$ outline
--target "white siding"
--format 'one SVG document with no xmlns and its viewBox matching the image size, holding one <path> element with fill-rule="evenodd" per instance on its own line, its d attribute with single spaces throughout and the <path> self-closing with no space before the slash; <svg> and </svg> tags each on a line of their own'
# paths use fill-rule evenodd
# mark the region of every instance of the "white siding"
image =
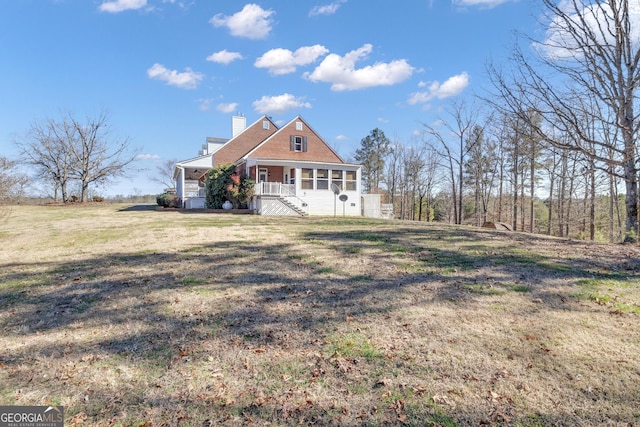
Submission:
<svg viewBox="0 0 640 427">
<path fill-rule="evenodd" d="M 359 194 L 356 192 L 349 192 L 345 191 L 340 193 L 345 195 L 349 198 L 346 202 L 342 202 L 331 190 L 301 190 L 298 197 L 308 203 L 309 215 L 316 216 L 334 216 L 334 207 L 336 216 L 361 216 L 361 206 Z"/>
</svg>

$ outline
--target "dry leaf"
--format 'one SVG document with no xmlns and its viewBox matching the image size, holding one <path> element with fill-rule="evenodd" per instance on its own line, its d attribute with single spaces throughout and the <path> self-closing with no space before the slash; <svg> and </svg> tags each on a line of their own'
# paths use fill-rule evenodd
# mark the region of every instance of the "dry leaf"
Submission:
<svg viewBox="0 0 640 427">
<path fill-rule="evenodd" d="M 437 394 L 432 397 L 433 402 L 440 405 L 445 405 L 453 407 L 455 406 L 455 403 L 445 395 L 439 394 Z"/>
<path fill-rule="evenodd" d="M 502 396 L 498 394 L 491 390 L 489 392 L 490 396 L 493 401 L 500 400 L 502 399 Z"/>
<path fill-rule="evenodd" d="M 416 394 L 420 395 L 426 392 L 426 388 L 421 386 L 416 386 L 418 387 L 413 387 L 413 392 Z"/>
</svg>

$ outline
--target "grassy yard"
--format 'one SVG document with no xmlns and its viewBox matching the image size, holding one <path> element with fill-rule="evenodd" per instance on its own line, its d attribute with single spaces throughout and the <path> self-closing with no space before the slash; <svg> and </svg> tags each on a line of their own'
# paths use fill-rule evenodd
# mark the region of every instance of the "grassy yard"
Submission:
<svg viewBox="0 0 640 427">
<path fill-rule="evenodd" d="M 362 425 L 453 426 L 480 425 L 548 426 L 640 425 L 640 250 L 633 246 L 595 244 L 465 227 L 351 218 L 273 218 L 165 211 L 121 205 L 0 207 L 0 405 L 65 405 L 66 426 Z"/>
</svg>

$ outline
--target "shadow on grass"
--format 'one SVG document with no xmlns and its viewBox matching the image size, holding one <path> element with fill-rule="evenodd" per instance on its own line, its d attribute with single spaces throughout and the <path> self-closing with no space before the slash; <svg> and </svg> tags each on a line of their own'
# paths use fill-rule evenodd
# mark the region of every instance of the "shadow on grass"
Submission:
<svg viewBox="0 0 640 427">
<path fill-rule="evenodd" d="M 79 362 L 96 353 L 109 354 L 136 364 L 147 377 L 143 385 L 161 377 L 157 371 L 179 369 L 191 358 L 200 359 L 207 353 L 205 343 L 213 339 L 254 353 L 267 345 L 273 352 L 317 351 L 328 331 L 350 319 L 386 314 L 407 308 L 407 301 L 399 297 L 410 288 L 423 287 L 423 294 L 413 293 L 411 303 L 417 307 L 454 300 L 462 310 L 476 298 L 491 297 L 491 293 L 476 292 L 477 276 L 462 273 L 487 268 L 500 275 L 502 280 L 527 285 L 526 298 L 553 301 L 543 282 L 529 281 L 528 277 L 560 278 L 574 280 L 624 272 L 625 277 L 638 279 L 637 260 L 622 260 L 604 256 L 589 262 L 570 256 L 563 258 L 528 252 L 526 247 L 494 246 L 482 242 L 484 234 L 463 230 L 449 232 L 398 228 L 390 230 L 359 229 L 344 231 L 303 232 L 302 240 L 333 249 L 336 257 L 367 255 L 377 264 L 395 268 L 399 260 L 410 260 L 418 271 L 389 276 L 366 276 L 322 270 L 287 244 L 239 242 L 231 240 L 176 252 L 118 253 L 78 262 L 0 265 L 0 303 L 2 336 L 8 338 L 25 337 L 25 344 L 0 356 L 0 364 L 15 370 L 4 378 L 17 387 L 30 375 L 29 367 L 34 358 L 63 361 L 70 350 Z M 321 409 L 302 398 L 290 407 L 260 403 L 258 390 L 248 390 L 246 399 L 226 400 L 194 394 L 184 401 L 163 402 L 178 415 L 178 408 L 190 405 L 202 414 L 201 425 L 216 408 L 227 417 L 290 420 L 323 423 L 357 422 L 354 414 L 347 416 L 340 406 Z M 383 413 L 375 418 L 379 423 L 418 425 L 420 420 L 448 419 L 431 404 Z M 57 342 L 39 342 L 37 336 L 57 332 L 63 335 L 81 330 L 105 333 L 77 341 L 62 338 Z M 311 383 L 317 369 L 346 376 L 342 366 L 334 366 L 325 358 L 304 370 Z M 452 412 L 451 422 L 483 422 L 486 416 L 459 409 Z M 532 426 L 538 415 L 543 425 L 563 420 L 563 414 L 531 415 Z M 559 304 L 551 309 L 585 310 L 580 304 Z M 139 405 L 154 399 L 137 396 L 124 404 Z M 602 421 L 602 414 L 583 414 L 591 422 Z M 95 420 L 103 416 L 97 407 L 90 415 Z M 615 396 L 623 401 L 635 401 L 637 396 Z M 383 360 L 380 367 L 391 367 Z M 413 414 L 403 421 L 402 414 Z M 405 398 L 400 394 L 394 404 Z"/>
<path fill-rule="evenodd" d="M 132 205 L 124 207 L 120 209 L 118 209 L 118 212 L 129 212 L 136 211 L 134 212 L 143 211 L 156 211 L 159 205 L 155 204 L 138 204 L 136 205 Z"/>
</svg>

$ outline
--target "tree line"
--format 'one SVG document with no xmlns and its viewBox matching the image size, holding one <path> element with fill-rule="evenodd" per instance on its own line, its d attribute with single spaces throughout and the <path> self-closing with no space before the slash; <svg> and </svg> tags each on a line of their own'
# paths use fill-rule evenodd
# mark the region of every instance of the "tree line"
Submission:
<svg viewBox="0 0 640 427">
<path fill-rule="evenodd" d="M 439 221 L 480 226 L 488 222 L 508 223 L 514 230 L 566 237 L 578 237 L 595 240 L 619 241 L 625 238 L 624 194 L 619 192 L 623 180 L 593 167 L 593 162 L 571 150 L 560 149 L 537 138 L 514 117 L 501 116 L 480 124 L 471 120 L 474 110 L 462 103 L 451 103 L 447 119 L 440 120 L 437 126 L 423 124 L 423 133 L 419 139 L 408 144 L 389 140 L 381 129 L 376 129 L 361 142 L 361 146 L 354 154 L 354 159 L 362 165 L 363 192 L 384 194 L 384 203 L 393 203 L 396 218 L 420 221 Z"/>
<path fill-rule="evenodd" d="M 409 145 L 393 144 L 377 129 L 364 139 L 354 157 L 363 164 L 364 190 L 374 192 L 383 188 L 401 218 L 430 220 L 441 217 L 459 225 L 468 220 L 478 225 L 487 220 L 508 221 L 518 230 L 569 236 L 579 233 L 593 240 L 601 232 L 610 240 L 638 241 L 638 174 L 639 170 L 637 94 L 640 83 L 640 37 L 635 6 L 627 0 L 562 1 L 541 0 L 547 27 L 543 40 L 521 35 L 514 43 L 505 68 L 487 64 L 492 87 L 478 97 L 484 112 L 459 100 L 450 105 L 444 118 L 435 123 L 422 123 L 422 140 Z M 545 225 L 543 231 L 536 223 Z"/>
</svg>

